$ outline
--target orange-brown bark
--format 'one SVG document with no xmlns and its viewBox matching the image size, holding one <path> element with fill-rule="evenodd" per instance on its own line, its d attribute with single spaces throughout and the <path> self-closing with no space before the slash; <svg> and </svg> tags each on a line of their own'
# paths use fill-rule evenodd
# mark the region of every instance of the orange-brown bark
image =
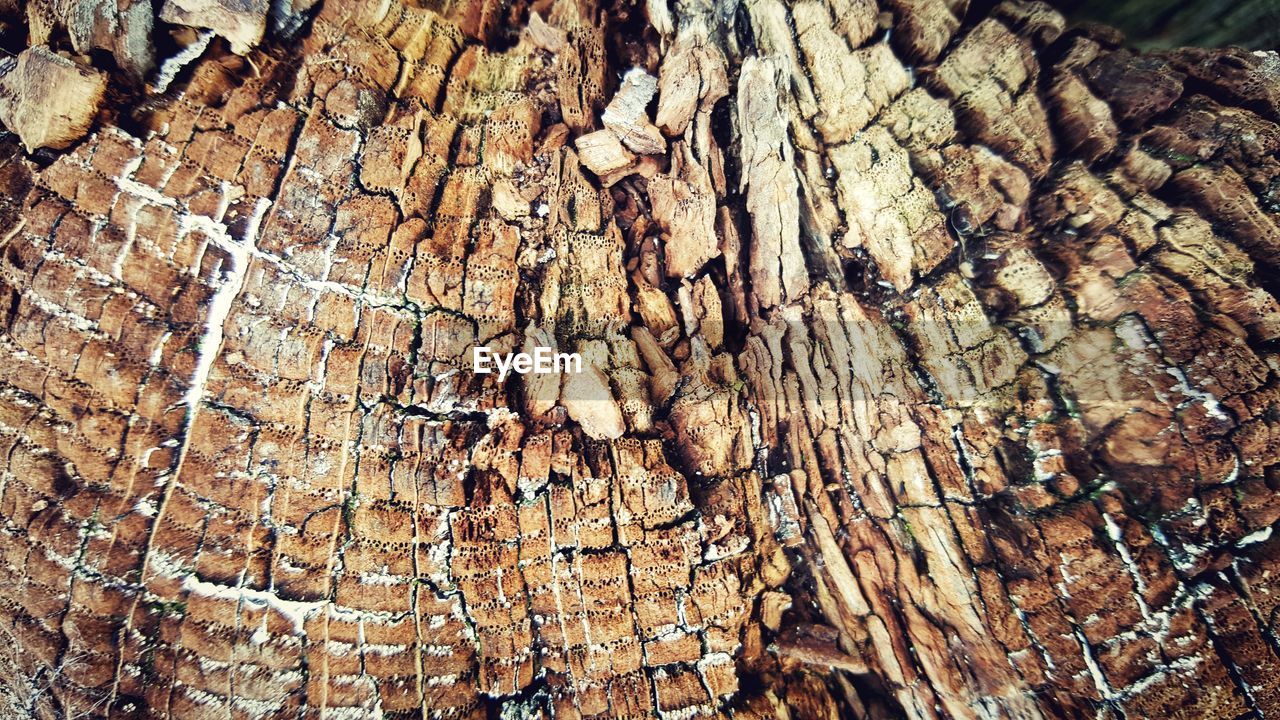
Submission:
<svg viewBox="0 0 1280 720">
<path fill-rule="evenodd" d="M 983 14 L 958 1 L 746 0 L 738 10 L 694 5 L 617 6 L 326 0 L 296 39 L 274 33 L 305 6 L 163 4 L 168 17 L 221 35 L 164 90 L 104 112 L 66 151 L 32 156 L 8 141 L 0 207 L 0 430 L 8 457 L 0 487 L 0 712 L 17 717 L 844 717 L 1263 717 L 1280 713 L 1275 616 L 1280 420 L 1276 267 L 1280 265 L 1280 62 L 1275 54 L 1193 50 L 1135 56 L 1103 30 L 1072 30 L 1045 4 L 1010 0 Z M 476 345 L 502 352 L 546 346 L 583 356 L 583 373 L 507 377 L 471 372 Z M 0 118 L 34 148 L 7 107 L 42 107 L 18 92 L 0 97 Z M 68 69 L 88 62 L 31 50 Z"/>
</svg>

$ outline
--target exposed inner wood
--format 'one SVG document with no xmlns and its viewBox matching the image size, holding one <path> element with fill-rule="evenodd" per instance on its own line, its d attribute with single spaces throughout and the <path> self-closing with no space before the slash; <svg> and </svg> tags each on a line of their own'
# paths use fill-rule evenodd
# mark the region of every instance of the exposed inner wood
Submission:
<svg viewBox="0 0 1280 720">
<path fill-rule="evenodd" d="M 76 53 L 112 52 L 116 73 L 144 75 L 166 58 L 130 54 L 101 30 L 145 4 L 30 4 L 33 48 L 0 67 L 0 163 L 0 431 L 6 458 L 0 491 L 0 716 L 19 718 L 699 717 L 780 718 L 1280 717 L 1280 539 L 1271 535 L 1280 511 L 1280 55 L 1221 49 L 1134 54 L 1106 29 L 1073 30 L 1046 4 L 1009 0 L 983 12 L 960 0 L 745 0 L 738 6 L 649 0 L 646 7 L 559 0 L 518 7 L 485 1 L 326 0 L 319 4 L 166 0 L 158 16 L 212 31 L 167 89 L 98 115 L 106 71 L 42 47 L 63 32 Z M 583 373 L 509 376 L 472 373 L 472 348 L 505 352 L 543 347 L 582 354 Z M 72 79 L 54 84 L 22 70 L 37 61 Z"/>
</svg>

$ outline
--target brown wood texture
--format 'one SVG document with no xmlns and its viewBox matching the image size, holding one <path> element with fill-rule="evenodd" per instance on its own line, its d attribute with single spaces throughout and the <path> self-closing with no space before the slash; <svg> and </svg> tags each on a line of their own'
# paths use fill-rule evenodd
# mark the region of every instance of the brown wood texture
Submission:
<svg viewBox="0 0 1280 720">
<path fill-rule="evenodd" d="M 30 3 L 32 50 L 0 64 L 0 187 L 0 716 L 7 718 L 798 718 L 1259 718 L 1280 716 L 1280 539 L 1272 536 L 1280 505 L 1280 55 L 1201 49 L 1135 55 L 1105 28 L 1074 30 L 1047 4 L 1014 0 L 975 10 L 963 0 L 761 0 L 595 5 L 589 0 L 487 1 L 157 2 L 162 21 L 192 24 L 190 64 L 141 89 L 135 82 L 161 59 L 114 34 L 144 3 Z M 582 354 L 582 373 L 499 377 L 472 373 L 472 347 L 551 347 Z M 75 83 L 19 72 L 25 62 L 56 67 Z"/>
</svg>

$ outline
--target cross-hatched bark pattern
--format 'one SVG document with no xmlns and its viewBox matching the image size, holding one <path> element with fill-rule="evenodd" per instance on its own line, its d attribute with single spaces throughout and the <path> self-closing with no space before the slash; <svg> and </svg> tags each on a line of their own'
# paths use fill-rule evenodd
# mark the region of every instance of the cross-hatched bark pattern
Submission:
<svg viewBox="0 0 1280 720">
<path fill-rule="evenodd" d="M 1278 714 L 1274 620 L 1279 312 L 1269 279 L 1280 264 L 1280 64 L 1273 55 L 1197 51 L 1134 57 L 1105 32 L 1063 33 L 1063 19 L 1040 3 L 1007 2 L 978 18 L 961 2 L 746 1 L 741 10 L 649 3 L 649 34 L 620 38 L 611 12 L 570 2 L 538 6 L 513 46 L 492 50 L 504 9 L 495 2 L 402 6 L 399 2 L 326 1 L 301 41 L 255 51 L 239 73 L 215 56 L 198 62 L 181 90 L 152 100 L 128 128 L 104 127 L 44 167 L 7 148 L 3 221 L 0 429 L 10 449 L 0 497 L 4 711 L 17 717 L 480 717 L 491 711 L 576 716 L 911 717 L 1225 717 Z M 470 349 L 481 343 L 501 352 L 543 344 L 583 354 L 585 373 L 508 379 L 471 373 Z M 624 61 L 657 78 L 653 109 L 602 116 Z"/>
<path fill-rule="evenodd" d="M 714 705 L 736 688 L 731 657 L 750 598 L 735 560 L 703 562 L 710 540 L 693 511 L 685 476 L 670 466 L 657 436 L 591 440 L 546 423 L 525 427 L 496 379 L 471 376 L 468 349 L 479 341 L 510 349 L 533 326 L 598 345 L 623 340 L 626 283 L 609 199 L 583 178 L 569 150 L 533 146 L 554 95 L 550 56 L 525 42 L 493 55 L 436 12 L 374 3 L 329 3 L 296 54 L 255 54 L 256 78 L 231 80 L 198 67 L 183 95 L 147 115 L 147 141 L 107 128 L 37 175 L 20 214 L 9 217 L 6 392 L 11 446 L 7 547 L 13 700 L 34 712 L 177 716 L 462 716 L 483 714 L 484 698 L 519 695 L 537 679 L 552 704 L 584 713 L 650 714 L 659 706 Z M 570 47 L 582 57 L 581 102 L 597 111 L 602 55 L 600 31 L 566 10 Z M 524 209 L 503 216 L 487 196 L 501 182 Z M 743 481 L 732 477 L 724 515 L 743 518 Z M 537 215 L 528 206 L 541 193 L 557 213 Z M 516 290 L 520 271 L 547 279 Z"/>
</svg>

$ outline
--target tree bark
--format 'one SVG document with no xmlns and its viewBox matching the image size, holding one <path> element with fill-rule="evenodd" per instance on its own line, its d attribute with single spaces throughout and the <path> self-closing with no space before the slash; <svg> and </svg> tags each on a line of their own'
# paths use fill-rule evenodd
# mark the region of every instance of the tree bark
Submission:
<svg viewBox="0 0 1280 720">
<path fill-rule="evenodd" d="M 64 151 L 31 154 L 5 139 L 0 210 L 0 427 L 8 464 L 0 482 L 0 715 L 39 718 L 690 717 L 797 718 L 1280 717 L 1279 541 L 1280 471 L 1280 55 L 1229 50 L 1132 54 L 1106 29 L 1070 30 L 1048 5 L 1011 0 L 989 9 L 958 0 L 754 0 L 597 6 L 586 0 L 427 3 L 325 0 L 295 38 L 253 44 L 252 29 L 300 24 L 234 4 L 169 10 L 230 40 L 242 59 L 219 40 L 132 106 L 105 107 L 90 135 Z M 543 346 L 582 355 L 582 372 L 507 376 L 472 372 L 475 346 L 506 352 Z M 32 131 L 65 137 L 55 113 Z"/>
</svg>

